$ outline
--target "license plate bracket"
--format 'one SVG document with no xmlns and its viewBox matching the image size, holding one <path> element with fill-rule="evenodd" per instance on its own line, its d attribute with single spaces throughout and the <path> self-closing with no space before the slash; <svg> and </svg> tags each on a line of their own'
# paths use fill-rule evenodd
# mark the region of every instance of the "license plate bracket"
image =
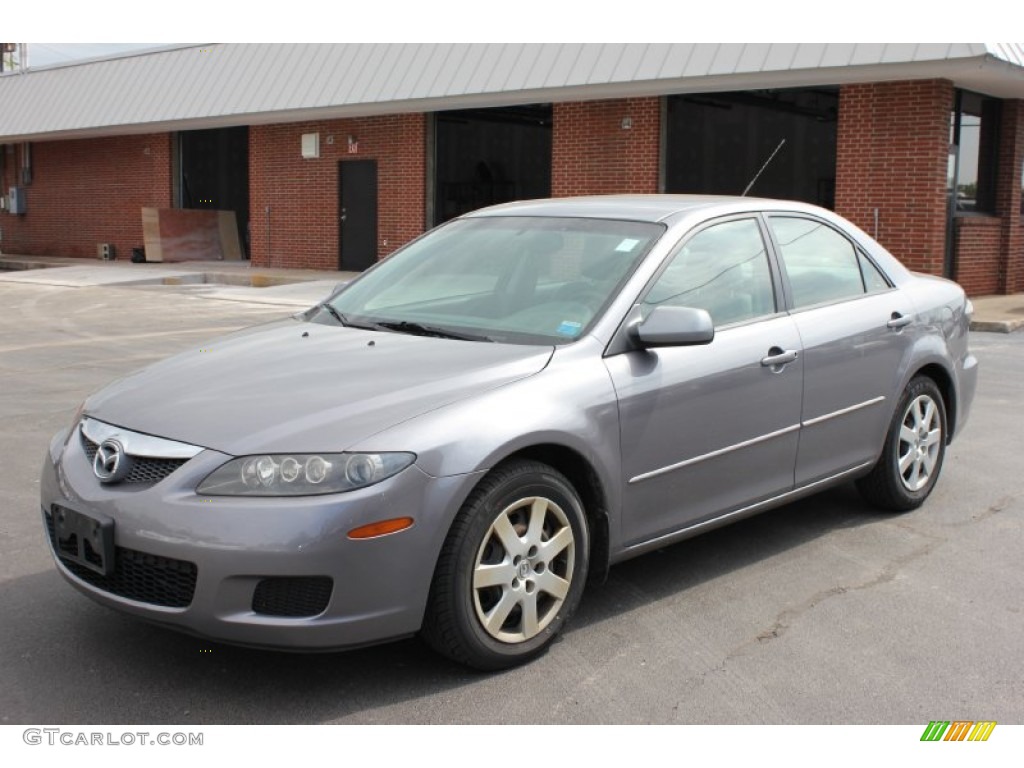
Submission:
<svg viewBox="0 0 1024 768">
<path fill-rule="evenodd" d="M 111 575 L 114 569 L 115 553 L 113 519 L 97 513 L 85 514 L 55 504 L 52 511 L 58 555 L 63 559 L 68 560 L 105 576 Z"/>
</svg>

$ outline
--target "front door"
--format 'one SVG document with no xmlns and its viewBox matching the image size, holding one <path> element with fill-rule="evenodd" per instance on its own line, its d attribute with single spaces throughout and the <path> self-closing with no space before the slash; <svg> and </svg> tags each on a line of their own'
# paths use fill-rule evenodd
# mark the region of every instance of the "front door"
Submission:
<svg viewBox="0 0 1024 768">
<path fill-rule="evenodd" d="M 640 303 L 645 312 L 659 305 L 707 309 L 718 330 L 709 345 L 631 351 L 605 360 L 619 399 L 623 478 L 623 515 L 626 545 L 637 544 L 791 490 L 799 436 L 803 373 L 800 337 L 790 316 L 778 313 L 770 263 L 757 219 L 752 216 L 714 224 L 698 232 L 684 244 Z"/>
<path fill-rule="evenodd" d="M 339 162 L 339 269 L 345 271 L 363 271 L 377 262 L 377 202 L 378 196 L 376 160 L 350 160 Z"/>
</svg>

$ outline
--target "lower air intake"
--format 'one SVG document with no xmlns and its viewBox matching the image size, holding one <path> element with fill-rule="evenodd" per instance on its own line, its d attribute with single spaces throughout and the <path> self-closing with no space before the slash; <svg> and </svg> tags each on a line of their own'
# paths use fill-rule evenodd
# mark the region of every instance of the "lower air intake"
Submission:
<svg viewBox="0 0 1024 768">
<path fill-rule="evenodd" d="M 264 615 L 295 618 L 316 616 L 327 608 L 333 589 L 333 580 L 329 577 L 273 577 L 260 580 L 254 593 L 252 607 L 255 613 Z"/>
</svg>

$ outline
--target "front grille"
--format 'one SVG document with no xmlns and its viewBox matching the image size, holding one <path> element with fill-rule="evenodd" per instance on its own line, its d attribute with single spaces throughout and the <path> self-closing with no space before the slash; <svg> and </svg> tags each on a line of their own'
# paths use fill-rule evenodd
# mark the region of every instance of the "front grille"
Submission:
<svg viewBox="0 0 1024 768">
<path fill-rule="evenodd" d="M 45 517 L 49 540 L 62 565 L 78 578 L 96 588 L 121 597 L 164 607 L 183 608 L 191 604 L 197 580 L 197 567 L 194 563 L 159 556 L 123 547 L 115 547 L 115 564 L 113 573 L 106 576 L 65 558 L 59 550 L 52 514 L 46 512 Z"/>
<path fill-rule="evenodd" d="M 310 617 L 322 613 L 327 607 L 333 588 L 333 580 L 329 577 L 273 577 L 260 580 L 254 593 L 252 607 L 255 613 L 272 616 L 289 617 Z"/>
<path fill-rule="evenodd" d="M 132 469 L 121 483 L 135 483 L 154 484 L 162 480 L 184 464 L 188 459 L 174 459 L 142 457 L 132 456 Z M 83 450 L 90 464 L 93 462 L 98 448 L 98 444 L 89 439 L 83 432 L 79 430 Z"/>
</svg>

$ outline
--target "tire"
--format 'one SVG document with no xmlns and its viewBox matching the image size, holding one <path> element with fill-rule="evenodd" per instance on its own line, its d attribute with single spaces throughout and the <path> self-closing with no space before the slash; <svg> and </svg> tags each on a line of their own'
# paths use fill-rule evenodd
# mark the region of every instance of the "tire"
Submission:
<svg viewBox="0 0 1024 768">
<path fill-rule="evenodd" d="M 459 512 L 441 551 L 421 635 L 434 650 L 460 663 L 487 672 L 519 665 L 544 653 L 578 605 L 586 580 L 589 558 L 589 530 L 580 498 L 566 478 L 549 466 L 535 461 L 513 460 L 494 469 L 477 486 Z"/>
<path fill-rule="evenodd" d="M 868 475 L 857 481 L 858 489 L 865 500 L 879 508 L 897 512 L 909 511 L 920 506 L 932 491 L 941 471 L 945 453 L 947 430 L 946 412 L 942 395 L 933 380 L 923 375 L 911 380 L 899 402 L 887 434 L 883 451 L 877 463 Z"/>
</svg>

